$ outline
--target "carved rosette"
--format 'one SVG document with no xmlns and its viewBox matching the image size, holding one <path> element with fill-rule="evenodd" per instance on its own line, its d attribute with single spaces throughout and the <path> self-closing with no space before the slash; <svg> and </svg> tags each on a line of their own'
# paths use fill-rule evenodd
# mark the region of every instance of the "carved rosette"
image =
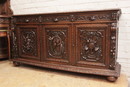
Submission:
<svg viewBox="0 0 130 87">
<path fill-rule="evenodd" d="M 121 11 L 120 10 L 116 12 L 113 12 L 111 15 L 111 19 L 114 20 L 119 20 L 120 14 L 121 16 Z"/>
<path fill-rule="evenodd" d="M 80 37 L 81 45 L 82 46 L 81 49 L 80 57 L 81 55 L 81 60 L 91 61 L 95 61 L 102 62 L 103 56 L 102 48 L 103 50 L 102 45 L 103 36 L 102 32 L 98 31 L 92 31 L 84 30 L 80 30 Z"/>
<path fill-rule="evenodd" d="M 112 23 L 111 32 L 111 33 L 110 37 L 111 35 L 110 40 L 110 67 L 109 65 L 110 69 L 115 69 L 116 61 L 117 56 L 116 51 L 116 46 L 117 38 L 116 40 L 117 36 L 116 38 L 117 30 L 117 23 Z"/>
<path fill-rule="evenodd" d="M 22 54 L 29 55 L 33 56 L 31 55 L 36 56 L 37 56 L 37 50 L 36 52 L 37 46 L 37 42 L 36 38 L 37 38 L 36 34 L 36 30 L 21 30 L 21 40 L 20 38 L 21 42 L 21 46 Z"/>
<path fill-rule="evenodd" d="M 66 46 L 66 34 L 67 34 L 66 30 L 57 31 L 47 30 L 47 38 L 48 52 L 48 56 L 54 58 L 66 58 L 66 48 L 65 50 Z"/>
</svg>

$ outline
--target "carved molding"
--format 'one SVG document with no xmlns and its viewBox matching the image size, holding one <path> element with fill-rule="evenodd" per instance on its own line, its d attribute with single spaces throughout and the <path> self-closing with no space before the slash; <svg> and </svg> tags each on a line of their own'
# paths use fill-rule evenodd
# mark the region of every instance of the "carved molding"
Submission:
<svg viewBox="0 0 130 87">
<path fill-rule="evenodd" d="M 69 22 L 84 21 L 88 22 L 95 21 L 107 21 L 114 20 L 118 20 L 120 15 L 120 9 L 119 11 L 115 11 L 108 13 L 110 14 L 106 13 L 99 12 L 95 14 L 94 13 L 92 14 L 88 14 L 84 12 L 79 14 L 73 13 L 57 15 L 53 14 L 55 15 L 50 14 L 46 15 L 48 14 L 35 15 L 25 16 L 21 16 L 23 17 L 18 16 L 17 19 L 13 19 L 17 21 L 15 22 L 22 23 L 33 23 L 48 22 L 56 22 L 65 21 Z"/>
<path fill-rule="evenodd" d="M 116 63 L 116 56 L 117 58 L 116 49 L 116 43 L 117 39 L 115 38 L 117 38 L 116 33 L 117 35 L 116 31 L 117 33 L 117 23 L 112 23 L 111 28 L 110 42 L 110 67 L 109 65 L 110 69 L 115 69 Z"/>
</svg>

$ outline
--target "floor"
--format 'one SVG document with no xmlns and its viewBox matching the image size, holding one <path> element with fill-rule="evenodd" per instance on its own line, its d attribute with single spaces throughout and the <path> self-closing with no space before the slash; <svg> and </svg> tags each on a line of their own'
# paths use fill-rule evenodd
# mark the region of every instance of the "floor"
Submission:
<svg viewBox="0 0 130 87">
<path fill-rule="evenodd" d="M 115 82 L 108 82 L 104 77 L 91 75 L 87 75 L 68 72 L 61 71 L 50 69 L 43 68 L 39 67 L 37 67 L 26 65 L 22 65 L 19 67 L 14 67 L 12 63 L 13 62 L 11 62 L 7 60 L 4 60 L 0 61 L 0 87 L 128 87 L 128 83 L 127 78 L 124 74 L 121 74 L 120 78 Z"/>
</svg>

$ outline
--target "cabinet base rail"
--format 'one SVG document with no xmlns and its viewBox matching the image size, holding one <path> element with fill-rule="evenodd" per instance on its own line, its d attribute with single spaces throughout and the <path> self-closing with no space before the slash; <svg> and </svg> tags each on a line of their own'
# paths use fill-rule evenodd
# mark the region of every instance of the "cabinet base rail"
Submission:
<svg viewBox="0 0 130 87">
<path fill-rule="evenodd" d="M 107 76 L 107 80 L 112 81 L 116 81 L 116 79 L 120 76 L 120 72 L 121 66 L 118 62 L 116 65 L 115 70 L 105 69 L 100 69 L 92 68 L 80 67 L 68 65 L 66 65 L 52 64 L 43 62 L 37 61 L 28 62 L 28 60 L 22 59 L 14 59 L 12 60 L 14 65 L 15 66 L 19 66 L 22 62 L 22 64 L 26 64 L 36 66 L 48 68 L 50 68 L 54 69 L 67 71 L 80 73 L 89 74 L 99 75 L 103 76 Z"/>
</svg>

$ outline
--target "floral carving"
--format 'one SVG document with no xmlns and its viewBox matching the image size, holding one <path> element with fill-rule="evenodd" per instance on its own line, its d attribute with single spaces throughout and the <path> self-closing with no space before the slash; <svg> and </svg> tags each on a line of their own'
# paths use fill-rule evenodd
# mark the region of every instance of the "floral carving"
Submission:
<svg viewBox="0 0 130 87">
<path fill-rule="evenodd" d="M 102 32 L 98 31 L 94 31 L 80 30 L 80 38 L 82 47 L 81 52 L 81 58 L 82 60 L 93 61 L 100 61 L 101 60 L 103 56 L 102 49 L 102 44 L 103 36 Z"/>
<path fill-rule="evenodd" d="M 37 55 L 36 48 L 36 44 L 37 40 L 36 42 L 37 35 L 36 37 L 36 31 L 32 30 L 22 30 L 21 33 L 21 40 L 22 46 L 21 44 L 22 50 L 23 55 L 24 54 L 28 54 L 36 56 Z"/>
<path fill-rule="evenodd" d="M 110 41 L 111 39 L 110 44 L 110 69 L 115 69 L 116 62 L 115 62 L 117 57 L 116 52 L 116 40 L 117 42 L 116 38 L 117 24 L 116 23 L 112 23 L 111 32 L 111 34 Z"/>
</svg>

